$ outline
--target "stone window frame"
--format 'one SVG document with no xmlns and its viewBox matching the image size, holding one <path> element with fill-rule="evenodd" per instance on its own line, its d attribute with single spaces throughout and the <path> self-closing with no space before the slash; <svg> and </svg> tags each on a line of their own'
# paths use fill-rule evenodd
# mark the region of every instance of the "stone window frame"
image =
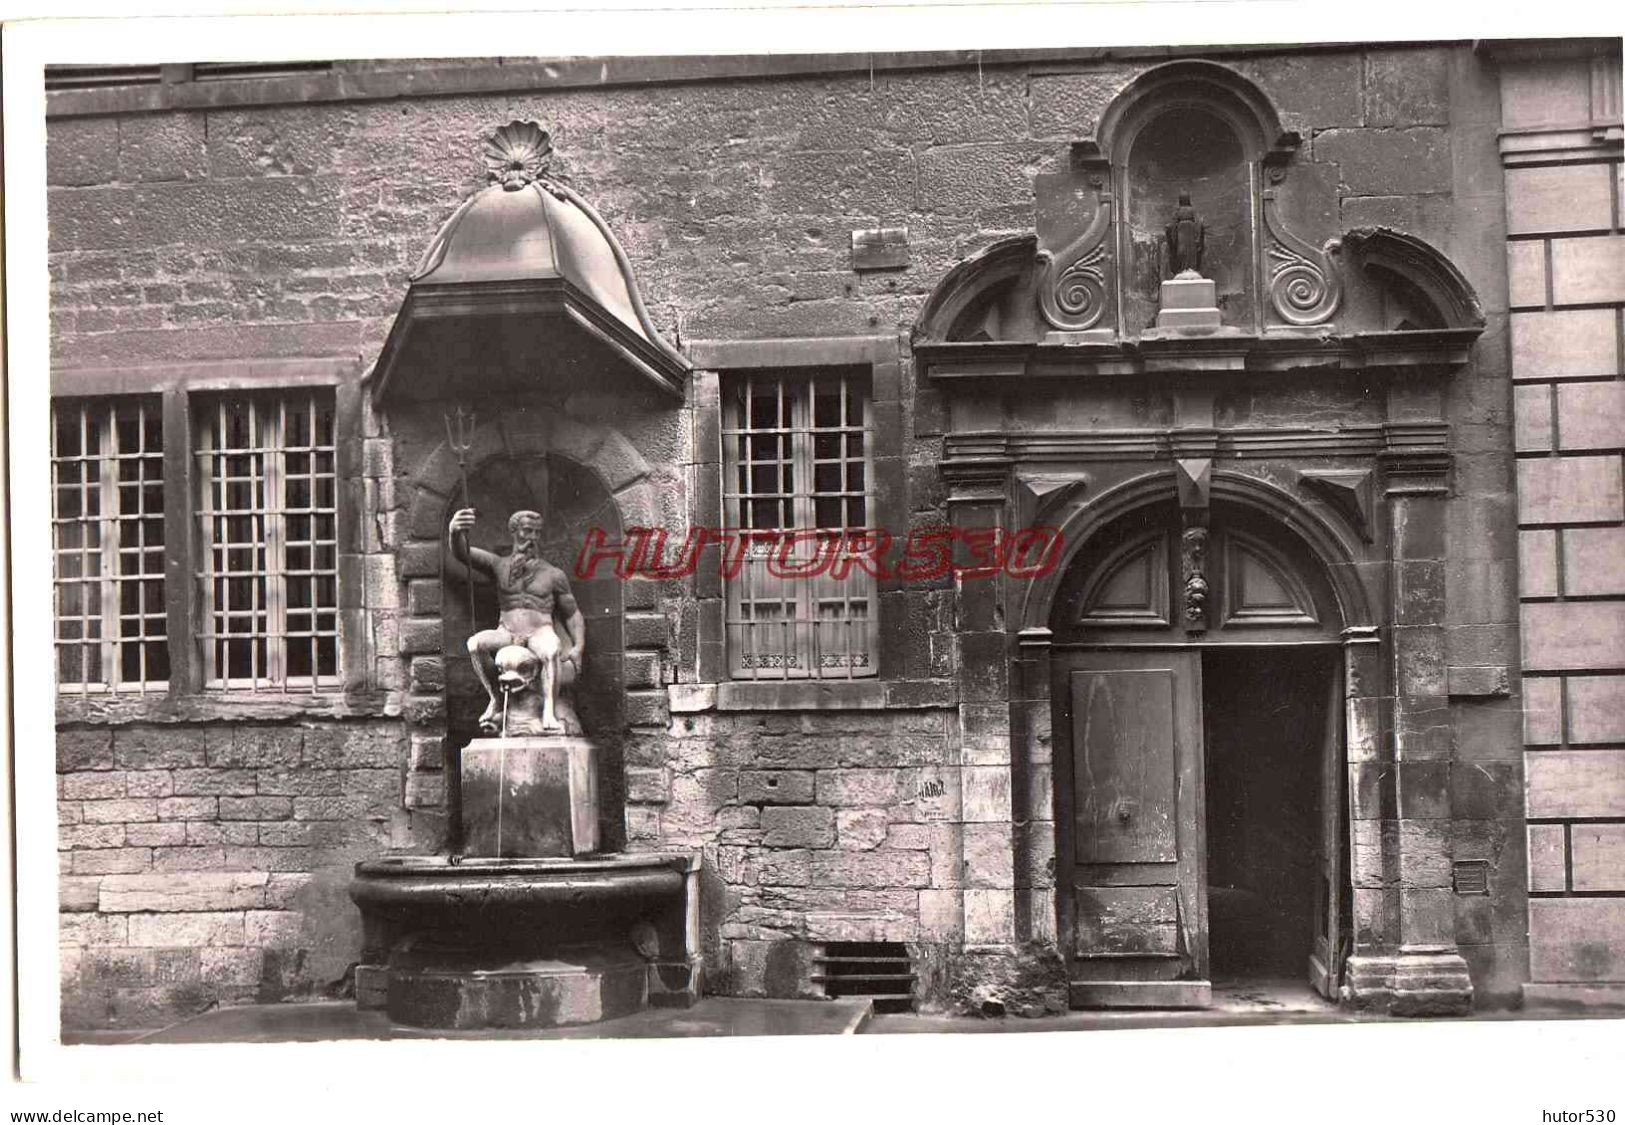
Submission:
<svg viewBox="0 0 1625 1125">
<path fill-rule="evenodd" d="M 340 639 L 337 621 L 337 536 L 336 405 L 327 387 L 197 395 L 192 398 L 194 454 L 197 472 L 194 588 L 203 603 L 194 620 L 203 652 L 204 690 L 324 691 L 339 686 Z M 255 517 L 263 529 L 262 543 L 232 535 Z M 248 587 L 247 604 L 233 597 L 232 586 L 240 581 Z M 292 506 L 299 486 L 305 492 L 302 506 Z M 297 669 L 301 655 L 309 662 L 303 675 Z"/>
<path fill-rule="evenodd" d="M 163 485 L 164 449 L 161 402 L 154 394 L 110 397 L 79 397 L 53 402 L 51 440 L 54 663 L 59 695 L 138 694 L 168 691 L 169 663 L 165 552 L 161 542 L 149 542 L 150 530 L 167 528 Z M 125 604 L 125 594 L 135 592 L 134 613 Z M 135 656 L 134 675 L 125 675 L 130 656 Z M 134 483 L 133 505 L 123 494 Z M 133 443 L 123 429 L 134 422 Z"/>
<path fill-rule="evenodd" d="M 905 451 L 901 403 L 902 343 L 896 335 L 691 341 L 687 349 L 694 365 L 695 459 L 693 524 L 719 526 L 722 518 L 722 414 L 720 383 L 724 372 L 788 372 L 809 368 L 863 369 L 867 372 L 870 390 L 874 504 L 871 524 L 894 531 L 907 526 Z M 903 673 L 883 639 L 878 645 L 878 674 L 864 679 L 736 680 L 729 676 L 725 634 L 726 590 L 712 554 L 703 558 L 694 581 L 699 604 L 698 682 L 715 685 L 715 707 L 719 710 L 875 709 L 886 706 L 886 683 Z M 884 636 L 889 594 L 901 588 L 895 576 L 876 579 L 878 631 Z"/>
<path fill-rule="evenodd" d="M 736 392 L 723 394 L 723 450 L 721 466 L 725 527 L 766 528 L 799 536 L 840 527 L 857 529 L 874 527 L 873 434 L 869 371 L 865 367 L 778 369 L 744 371 L 729 379 Z M 769 556 L 781 546 L 765 540 L 746 550 L 738 576 L 723 583 L 727 594 L 726 643 L 730 680 L 827 681 L 871 678 L 878 670 L 877 578 L 855 567 L 840 581 L 825 575 L 807 580 L 775 578 L 767 569 Z M 833 459 L 839 482 L 834 490 L 819 488 L 816 439 L 833 435 L 838 443 Z M 834 388 L 838 410 L 832 435 L 819 432 L 814 403 Z M 824 548 L 793 538 L 786 546 L 797 560 L 814 558 Z M 755 399 L 765 396 L 772 401 L 774 421 L 764 429 L 751 415 L 756 412 Z M 763 465 L 775 469 L 773 492 L 755 493 L 755 470 Z M 765 459 L 754 447 L 761 433 L 783 436 Z M 861 495 L 844 491 L 852 482 L 845 474 L 854 463 L 861 469 Z M 782 612 L 766 624 L 754 619 L 753 610 L 766 604 Z M 842 609 L 838 622 L 821 619 L 818 608 L 835 602 Z M 830 523 L 822 509 L 833 502 L 838 524 Z M 861 438 L 856 457 L 848 444 L 849 435 Z M 763 521 L 762 504 L 776 515 Z M 854 603 L 863 606 L 861 617 L 852 613 Z"/>
<path fill-rule="evenodd" d="M 164 576 L 170 674 L 166 686 L 145 691 L 58 694 L 55 703 L 60 722 L 191 721 L 253 717 L 263 719 L 349 715 L 382 711 L 382 697 L 369 677 L 371 645 L 362 607 L 362 475 L 363 399 L 360 362 L 354 358 L 316 358 L 237 360 L 54 370 L 51 402 L 90 399 L 113 401 L 142 397 L 159 401 L 163 439 L 163 508 L 167 549 Z M 200 635 L 200 608 L 195 590 L 201 544 L 197 526 L 198 462 L 194 413 L 198 401 L 225 394 L 270 394 L 314 390 L 330 391 L 333 396 L 337 522 L 338 674 L 332 685 L 219 689 L 203 684 L 202 660 L 194 639 Z"/>
</svg>

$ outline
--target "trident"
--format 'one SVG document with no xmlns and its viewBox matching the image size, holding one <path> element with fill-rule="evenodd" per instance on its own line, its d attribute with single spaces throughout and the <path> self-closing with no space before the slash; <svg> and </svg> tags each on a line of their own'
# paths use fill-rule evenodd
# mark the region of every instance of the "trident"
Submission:
<svg viewBox="0 0 1625 1125">
<path fill-rule="evenodd" d="M 448 446 L 456 456 L 460 479 L 464 507 L 472 506 L 467 470 L 467 459 L 472 446 L 476 415 L 471 411 L 465 411 L 460 401 L 454 413 L 444 414 Z M 469 603 L 469 629 L 477 628 L 475 603 L 474 574 L 467 531 L 458 532 L 461 537 L 461 556 L 469 561 L 465 563 Z"/>
</svg>

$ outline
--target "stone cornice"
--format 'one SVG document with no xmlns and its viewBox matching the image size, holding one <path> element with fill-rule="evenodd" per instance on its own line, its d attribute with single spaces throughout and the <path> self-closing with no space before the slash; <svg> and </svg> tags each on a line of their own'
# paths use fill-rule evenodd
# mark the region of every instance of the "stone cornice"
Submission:
<svg viewBox="0 0 1625 1125">
<path fill-rule="evenodd" d="M 1625 128 L 1618 121 L 1611 123 L 1573 125 L 1565 127 L 1537 129 L 1503 130 L 1499 136 L 1499 148 L 1502 164 L 1508 167 L 1562 163 L 1586 163 L 1607 159 L 1617 159 L 1625 149 Z"/>
<path fill-rule="evenodd" d="M 1482 327 L 1332 334 L 1319 330 L 1143 339 L 1118 343 L 1010 342 L 917 342 L 913 351 L 931 379 L 946 383 L 974 380 L 1054 377 L 1089 378 L 1158 374 L 1220 375 L 1241 371 L 1385 370 L 1396 373 L 1409 369 L 1423 374 L 1447 371 L 1465 365 Z"/>
<path fill-rule="evenodd" d="M 952 433 L 944 438 L 943 474 L 951 480 L 1004 474 L 1013 463 L 1129 462 L 1167 460 L 1196 453 L 1227 460 L 1315 457 L 1372 458 L 1388 452 L 1404 455 L 1445 451 L 1444 426 L 1361 424 L 1335 430 L 1255 428 L 1202 431 L 1197 449 L 1189 431 L 1169 430 Z"/>
<path fill-rule="evenodd" d="M 329 70 L 196 81 L 185 80 L 192 64 L 116 68 L 130 75 L 130 84 L 78 89 L 54 89 L 47 93 L 47 117 L 150 112 L 165 110 L 367 101 L 577 89 L 598 89 L 807 76 L 1024 66 L 1036 74 L 1074 73 L 1090 65 L 1132 59 L 1162 60 L 1175 51 L 1181 56 L 1217 58 L 1361 51 L 1384 45 L 1394 49 L 1420 49 L 1431 45 L 1408 41 L 1249 46 L 1218 44 L 1179 47 L 1117 47 L 779 54 L 765 53 L 711 56 L 630 56 L 545 59 L 535 61 L 445 60 L 418 66 L 337 63 Z"/>
</svg>

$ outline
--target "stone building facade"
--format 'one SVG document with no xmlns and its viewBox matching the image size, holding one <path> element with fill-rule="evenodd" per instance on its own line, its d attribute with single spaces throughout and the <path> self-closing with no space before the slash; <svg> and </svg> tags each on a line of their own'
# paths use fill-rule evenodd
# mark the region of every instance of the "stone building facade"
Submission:
<svg viewBox="0 0 1625 1125">
<path fill-rule="evenodd" d="M 83 1028 L 156 1025 L 209 1006 L 352 994 L 362 935 L 346 886 L 361 859 L 455 848 L 456 762 L 482 704 L 461 644 L 492 609 L 445 558 L 445 520 L 470 496 L 490 548 L 511 510 L 546 509 L 550 558 L 568 568 L 588 543 L 631 545 L 641 528 L 775 527 L 888 529 L 882 573 L 794 583 L 751 561 L 725 579 L 712 546 L 693 575 L 574 578 L 590 637 L 580 711 L 602 753 L 606 847 L 697 851 L 706 990 L 731 995 L 815 996 L 862 989 L 840 966 L 873 965 L 921 1009 L 1032 1014 L 1075 1006 L 1204 1004 L 1210 980 L 1295 966 L 1330 996 L 1397 1015 L 1619 997 L 1625 985 L 1625 707 L 1621 701 L 1621 303 L 1619 44 L 1615 41 L 924 55 L 561 63 L 353 63 L 55 73 L 48 102 L 63 1024 Z M 624 280 L 547 324 L 592 321 L 589 344 L 448 329 L 429 363 L 401 358 L 486 169 L 480 139 L 529 119 L 550 133 L 554 247 L 563 215 L 602 216 Z M 1219 330 L 1159 327 L 1162 227 L 1187 188 L 1204 218 Z M 1058 529 L 1054 569 L 974 571 L 977 528 Z M 910 532 L 957 531 L 959 576 L 901 567 Z M 454 402 L 476 415 L 462 465 L 445 426 Z"/>
</svg>

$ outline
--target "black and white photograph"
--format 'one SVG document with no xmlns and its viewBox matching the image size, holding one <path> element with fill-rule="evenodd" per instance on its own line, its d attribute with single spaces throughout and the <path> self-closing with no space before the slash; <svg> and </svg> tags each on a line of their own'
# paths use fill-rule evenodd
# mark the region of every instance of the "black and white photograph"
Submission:
<svg viewBox="0 0 1625 1125">
<path fill-rule="evenodd" d="M 187 42 L 38 54 L 26 105 L 7 90 L 7 337 L 41 349 L 8 365 L 11 654 L 21 1022 L 63 1059 L 233 1058 L 432 1058 L 489 1047 L 544 1069 L 588 1039 L 612 1074 L 641 1040 L 677 1041 L 725 1107 L 731 1051 L 764 1050 L 811 1091 L 840 1083 L 843 1053 L 898 1050 L 899 1081 L 966 1069 L 1078 1116 L 1094 1044 L 1167 1056 L 1137 1081 L 1143 1111 L 1191 1052 L 1279 1041 L 1313 1094 L 1251 1120 L 1461 1120 L 1449 1102 L 1345 1105 L 1442 1035 L 1566 1035 L 1617 1060 L 1625 1011 L 1625 289 L 1620 41 L 1600 18 L 1594 36 L 1393 37 L 1392 30 L 1289 40 L 1257 23 L 1192 43 L 1168 4 L 1134 38 L 1097 45 L 1077 18 L 1017 45 L 869 42 L 855 19 L 834 42 L 748 39 L 734 49 L 556 51 L 544 35 L 488 36 L 455 57 L 395 57 L 340 36 L 325 60 L 318 19 L 283 60 Z M 1440 1089 L 1528 1081 L 1507 1121 L 1612 1121 L 1625 1105 L 1476 1061 L 1469 1048 L 1434 1065 Z"/>
</svg>

